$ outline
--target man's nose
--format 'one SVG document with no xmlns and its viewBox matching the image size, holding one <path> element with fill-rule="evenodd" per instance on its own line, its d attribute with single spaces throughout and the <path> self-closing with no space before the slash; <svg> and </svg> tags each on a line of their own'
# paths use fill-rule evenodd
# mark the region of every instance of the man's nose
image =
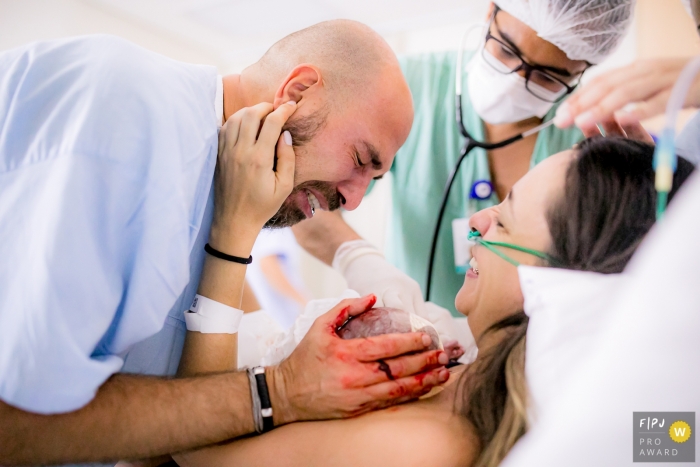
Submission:
<svg viewBox="0 0 700 467">
<path fill-rule="evenodd" d="M 490 208 L 479 211 L 471 216 L 469 220 L 469 227 L 478 231 L 483 235 L 487 233 L 492 224 L 493 220 L 494 214 Z"/>
<path fill-rule="evenodd" d="M 337 190 L 345 200 L 345 203 L 341 205 L 344 209 L 350 211 L 356 209 L 360 204 L 367 191 L 370 181 L 370 179 L 364 179 L 362 180 L 355 180 L 342 183 L 337 186 Z"/>
</svg>

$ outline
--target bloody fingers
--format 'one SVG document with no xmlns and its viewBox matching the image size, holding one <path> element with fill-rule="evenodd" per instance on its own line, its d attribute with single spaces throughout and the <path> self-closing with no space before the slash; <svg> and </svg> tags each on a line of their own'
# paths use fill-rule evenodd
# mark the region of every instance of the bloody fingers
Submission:
<svg viewBox="0 0 700 467">
<path fill-rule="evenodd" d="M 447 364 L 449 360 L 447 354 L 441 350 L 436 350 L 401 357 L 392 359 L 379 359 L 375 362 L 366 364 L 365 380 L 357 381 L 358 386 L 366 386 L 383 382 L 390 380 L 397 380 L 403 377 L 417 375 L 431 370 L 440 368 Z"/>
</svg>

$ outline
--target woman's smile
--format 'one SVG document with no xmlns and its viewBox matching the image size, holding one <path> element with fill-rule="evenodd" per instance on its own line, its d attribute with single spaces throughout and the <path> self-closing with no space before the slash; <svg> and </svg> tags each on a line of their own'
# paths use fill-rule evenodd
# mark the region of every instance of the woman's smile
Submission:
<svg viewBox="0 0 700 467">
<path fill-rule="evenodd" d="M 471 267 L 470 268 L 467 272 L 467 276 L 471 278 L 478 278 L 479 273 L 478 264 L 476 258 L 472 257 L 472 258 L 469 263 Z"/>
</svg>

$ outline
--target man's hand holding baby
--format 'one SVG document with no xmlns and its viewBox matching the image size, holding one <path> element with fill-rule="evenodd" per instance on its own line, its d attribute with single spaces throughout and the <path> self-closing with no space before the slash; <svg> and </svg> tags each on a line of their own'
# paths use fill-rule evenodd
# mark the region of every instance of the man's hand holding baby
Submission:
<svg viewBox="0 0 700 467">
<path fill-rule="evenodd" d="M 344 340 L 338 336 L 337 331 L 349 318 L 357 316 L 372 308 L 377 299 L 371 295 L 360 299 L 344 300 L 329 312 L 317 319 L 306 336 L 289 358 L 276 367 L 267 369 L 268 378 L 274 382 L 272 398 L 276 425 L 297 420 L 310 420 L 347 417 L 415 399 L 449 378 L 449 373 L 444 367 L 448 360 L 447 355 L 441 350 L 425 351 L 431 346 L 432 340 L 427 334 L 419 332 L 400 334 L 390 334 L 368 338 Z M 389 366 L 393 381 L 388 376 L 383 365 Z"/>
</svg>

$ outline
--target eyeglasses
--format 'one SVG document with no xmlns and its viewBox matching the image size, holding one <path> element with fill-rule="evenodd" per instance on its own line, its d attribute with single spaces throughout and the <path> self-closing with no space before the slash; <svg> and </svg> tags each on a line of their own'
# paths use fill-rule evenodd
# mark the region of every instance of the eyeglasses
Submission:
<svg viewBox="0 0 700 467">
<path fill-rule="evenodd" d="M 579 83 L 583 72 L 576 77 L 574 82 L 568 83 L 547 72 L 544 67 L 527 63 L 520 54 L 509 45 L 491 34 L 491 26 L 493 25 L 498 33 L 502 36 L 495 22 L 496 15 L 499 10 L 496 6 L 485 39 L 485 44 L 482 52 L 484 60 L 496 71 L 503 74 L 515 73 L 524 70 L 525 84 L 527 90 L 536 97 L 547 102 L 556 103 L 560 101 L 567 95 L 573 92 Z"/>
</svg>

